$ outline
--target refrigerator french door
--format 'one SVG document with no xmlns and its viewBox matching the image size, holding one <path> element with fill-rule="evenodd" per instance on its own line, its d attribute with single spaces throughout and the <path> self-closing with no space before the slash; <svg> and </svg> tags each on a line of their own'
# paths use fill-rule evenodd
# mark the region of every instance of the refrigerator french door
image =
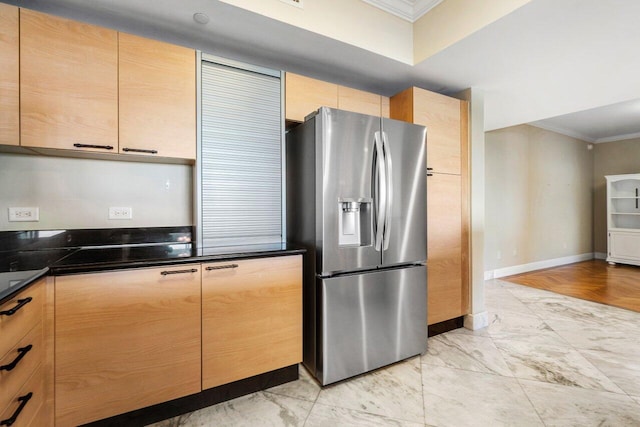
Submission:
<svg viewBox="0 0 640 427">
<path fill-rule="evenodd" d="M 426 169 L 425 128 L 417 125 L 323 107 L 287 135 L 287 232 L 289 240 L 306 246 L 304 293 L 304 363 L 322 384 L 328 384 L 424 352 L 426 348 Z"/>
</svg>

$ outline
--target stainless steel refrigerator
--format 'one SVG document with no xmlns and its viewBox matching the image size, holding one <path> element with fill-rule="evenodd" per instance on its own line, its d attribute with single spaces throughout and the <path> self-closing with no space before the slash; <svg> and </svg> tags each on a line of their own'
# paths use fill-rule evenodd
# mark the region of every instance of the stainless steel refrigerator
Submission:
<svg viewBox="0 0 640 427">
<path fill-rule="evenodd" d="M 427 346 L 426 201 L 426 127 L 398 121 L 322 107 L 299 126 L 288 132 L 286 140 L 287 231 L 288 241 L 305 246 L 303 304 L 303 357 L 305 365 L 321 384 L 325 385 L 369 371 L 424 352 Z"/>
</svg>

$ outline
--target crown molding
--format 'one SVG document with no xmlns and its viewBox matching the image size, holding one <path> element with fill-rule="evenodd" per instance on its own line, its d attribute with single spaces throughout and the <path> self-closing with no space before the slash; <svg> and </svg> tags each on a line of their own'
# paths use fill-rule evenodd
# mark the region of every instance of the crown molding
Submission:
<svg viewBox="0 0 640 427">
<path fill-rule="evenodd" d="M 365 2 L 380 9 L 392 14 L 412 23 L 421 17 L 444 0 L 362 0 Z"/>
<path fill-rule="evenodd" d="M 573 138 L 581 140 L 585 142 L 594 143 L 597 141 L 595 139 L 583 134 L 557 126 L 552 125 L 545 123 L 535 122 L 531 122 L 533 123 L 528 123 L 528 125 L 549 131 L 567 136 Z"/>
</svg>

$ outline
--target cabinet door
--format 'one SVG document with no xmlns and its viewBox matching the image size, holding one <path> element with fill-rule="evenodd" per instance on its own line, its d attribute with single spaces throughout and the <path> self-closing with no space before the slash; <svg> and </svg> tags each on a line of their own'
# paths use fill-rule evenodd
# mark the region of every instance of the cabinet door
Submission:
<svg viewBox="0 0 640 427">
<path fill-rule="evenodd" d="M 118 152 L 117 35 L 116 31 L 48 15 L 25 9 L 20 10 L 20 47 L 21 145 L 26 146 L 65 149 L 76 149 L 105 152 Z"/>
<path fill-rule="evenodd" d="M 196 61 L 194 50 L 127 34 L 119 33 L 119 141 L 121 153 L 154 155 L 168 157 L 195 159 L 196 151 Z"/>
<path fill-rule="evenodd" d="M 337 108 L 338 104 L 338 85 L 290 73 L 286 73 L 285 94 L 286 102 L 285 118 L 289 120 L 303 123 L 305 116 L 323 106 Z"/>
<path fill-rule="evenodd" d="M 377 116 L 381 116 L 381 96 L 373 93 L 366 92 L 343 86 L 338 86 L 338 108 L 344 110 L 365 114 Z"/>
<path fill-rule="evenodd" d="M 427 251 L 428 293 L 428 324 L 432 324 L 464 315 L 462 288 L 462 250 L 461 179 L 459 175 L 434 174 L 428 177 L 427 186 L 427 210 L 428 214 L 427 223 L 428 247 Z"/>
<path fill-rule="evenodd" d="M 461 174 L 461 134 L 460 100 L 418 88 L 414 88 L 414 123 L 427 126 L 427 163 L 436 173 Z"/>
<path fill-rule="evenodd" d="M 203 264 L 202 302 L 203 354 L 202 387 L 206 389 L 298 363 L 302 360 L 302 265 L 301 256 L 290 256 L 219 263 Z"/>
<path fill-rule="evenodd" d="M 179 266 L 55 277 L 55 409 L 56 425 L 63 426 L 82 424 L 173 399 L 201 391 L 200 266 Z"/>
<path fill-rule="evenodd" d="M 640 265 L 640 232 L 627 232 L 611 231 L 609 234 L 609 255 L 607 261 L 626 263 L 637 265 Z"/>
<path fill-rule="evenodd" d="M 413 87 L 394 95 L 391 99 L 391 118 L 427 126 L 427 166 L 437 173 L 461 174 L 461 101 L 457 99 L 422 89 Z"/>
<path fill-rule="evenodd" d="M 19 9 L 14 6 L 0 3 L 0 144 L 7 145 L 19 145 Z"/>
</svg>

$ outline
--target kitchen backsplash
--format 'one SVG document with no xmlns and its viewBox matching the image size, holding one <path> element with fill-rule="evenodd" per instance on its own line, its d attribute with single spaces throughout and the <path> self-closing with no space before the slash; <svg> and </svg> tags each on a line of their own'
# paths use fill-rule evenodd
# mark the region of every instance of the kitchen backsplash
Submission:
<svg viewBox="0 0 640 427">
<path fill-rule="evenodd" d="M 193 224 L 192 167 L 187 165 L 130 162 L 103 160 L 37 156 L 17 154 L 0 154 L 0 231 L 144 227 L 189 226 Z M 38 222 L 9 222 L 9 207 L 38 207 L 39 218 Z M 131 208 L 131 219 L 109 219 L 109 209 L 114 208 Z"/>
</svg>

